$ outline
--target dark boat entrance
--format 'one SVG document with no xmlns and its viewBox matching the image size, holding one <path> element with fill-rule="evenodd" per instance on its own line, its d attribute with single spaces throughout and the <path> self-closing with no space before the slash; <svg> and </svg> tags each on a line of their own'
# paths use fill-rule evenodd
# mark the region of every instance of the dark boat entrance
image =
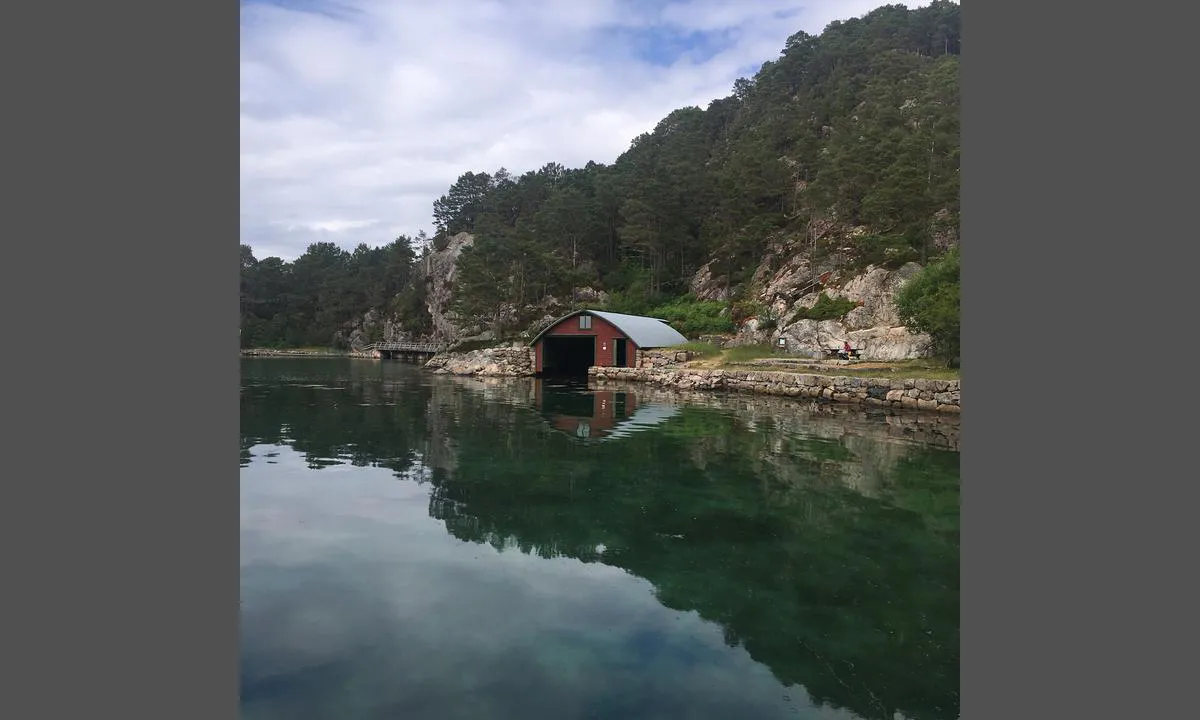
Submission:
<svg viewBox="0 0 1200 720">
<path fill-rule="evenodd" d="M 576 335 L 572 336 L 548 336 L 542 339 L 542 376 L 567 377 L 586 377 L 588 368 L 595 364 L 596 337 L 588 335 Z"/>
</svg>

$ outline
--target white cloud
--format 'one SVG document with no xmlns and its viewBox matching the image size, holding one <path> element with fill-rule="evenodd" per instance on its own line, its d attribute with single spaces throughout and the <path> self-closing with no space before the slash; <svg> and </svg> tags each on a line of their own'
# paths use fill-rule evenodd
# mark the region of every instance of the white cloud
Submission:
<svg viewBox="0 0 1200 720">
<path fill-rule="evenodd" d="M 289 7 L 282 3 L 244 2 L 242 8 L 241 93 L 241 240 L 254 248 L 257 257 L 296 258 L 310 242 L 329 240 L 349 249 L 361 241 L 375 246 L 431 226 L 432 204 L 461 173 L 506 168 L 516 174 L 554 162 L 577 168 L 590 160 L 611 164 L 637 134 L 649 130 L 671 110 L 688 105 L 705 105 L 729 94 L 734 80 L 777 56 L 788 36 L 799 30 L 817 34 L 832 20 L 858 16 L 881 4 L 878 0 L 767 0 L 739 3 L 711 0 L 659 3 L 630 0 L 589 0 L 565 4 L 557 0 L 440 0 L 318 0 Z M 699 38 L 717 53 L 690 52 L 681 37 Z"/>
</svg>

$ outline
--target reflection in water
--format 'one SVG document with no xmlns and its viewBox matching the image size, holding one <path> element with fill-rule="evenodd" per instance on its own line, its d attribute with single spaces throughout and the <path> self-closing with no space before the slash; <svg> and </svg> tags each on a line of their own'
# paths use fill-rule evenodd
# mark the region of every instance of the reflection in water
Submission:
<svg viewBox="0 0 1200 720">
<path fill-rule="evenodd" d="M 677 406 L 664 403 L 639 403 L 636 392 L 628 390 L 614 390 L 602 388 L 589 388 L 588 383 L 534 380 L 534 402 L 553 428 L 581 440 L 600 440 L 624 437 L 634 432 L 661 424 L 679 411 Z"/>
<path fill-rule="evenodd" d="M 276 359 L 243 361 L 242 422 L 242 708 L 247 717 L 689 717 L 958 718 L 958 464 L 956 419 L 885 415 L 750 397 L 680 396 L 643 387 L 594 389 L 529 380 L 456 379 L 393 363 Z"/>
</svg>

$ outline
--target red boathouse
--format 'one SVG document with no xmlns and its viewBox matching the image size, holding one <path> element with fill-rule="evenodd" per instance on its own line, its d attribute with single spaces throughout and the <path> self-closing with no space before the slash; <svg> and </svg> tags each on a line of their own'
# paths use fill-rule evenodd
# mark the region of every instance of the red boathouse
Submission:
<svg viewBox="0 0 1200 720">
<path fill-rule="evenodd" d="M 535 370 L 536 375 L 585 375 L 590 366 L 613 367 L 635 367 L 638 350 L 669 347 L 685 343 L 687 339 L 662 319 L 590 310 L 579 310 L 557 319 L 535 337 L 530 344 L 536 351 Z"/>
</svg>

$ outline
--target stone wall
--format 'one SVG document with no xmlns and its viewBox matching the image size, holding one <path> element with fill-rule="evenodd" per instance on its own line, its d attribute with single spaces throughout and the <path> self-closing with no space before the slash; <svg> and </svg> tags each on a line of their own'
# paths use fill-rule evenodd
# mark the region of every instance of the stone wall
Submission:
<svg viewBox="0 0 1200 720">
<path fill-rule="evenodd" d="M 834 376 L 768 371 L 743 371 L 670 368 L 666 367 L 618 368 L 589 368 L 589 375 L 598 382 L 613 380 L 649 383 L 684 390 L 729 390 L 783 396 L 819 399 L 872 406 L 895 407 L 953 413 L 961 412 L 960 380 L 896 379 Z"/>
<path fill-rule="evenodd" d="M 655 349 L 645 350 L 638 349 L 635 356 L 635 367 L 642 368 L 664 367 L 682 364 L 692 359 L 695 354 L 689 351 L 659 350 Z"/>
<path fill-rule="evenodd" d="M 530 376 L 534 375 L 535 359 L 534 349 L 522 344 L 505 347 L 490 348 L 461 353 L 446 353 L 435 356 L 424 366 L 438 374 L 495 377 L 509 377 Z"/>
</svg>

